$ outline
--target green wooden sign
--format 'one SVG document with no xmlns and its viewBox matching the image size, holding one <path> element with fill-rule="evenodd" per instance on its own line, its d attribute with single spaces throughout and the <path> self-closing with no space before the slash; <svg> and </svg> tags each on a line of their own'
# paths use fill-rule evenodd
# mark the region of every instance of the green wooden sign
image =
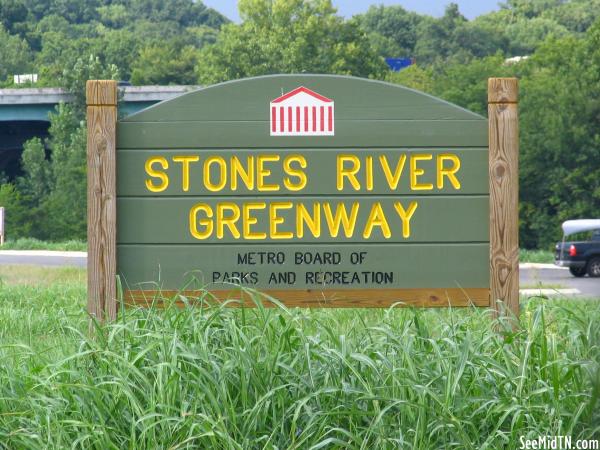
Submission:
<svg viewBox="0 0 600 450">
<path fill-rule="evenodd" d="M 221 299 L 239 296 L 240 286 L 272 294 L 288 305 L 329 306 L 384 306 L 400 302 L 426 306 L 469 305 L 489 306 L 490 269 L 488 149 L 488 123 L 487 119 L 441 100 L 404 87 L 371 80 L 325 75 L 274 75 L 234 81 L 204 88 L 156 105 L 117 122 L 116 167 L 117 269 L 131 301 L 142 301 L 157 290 L 208 289 Z"/>
</svg>

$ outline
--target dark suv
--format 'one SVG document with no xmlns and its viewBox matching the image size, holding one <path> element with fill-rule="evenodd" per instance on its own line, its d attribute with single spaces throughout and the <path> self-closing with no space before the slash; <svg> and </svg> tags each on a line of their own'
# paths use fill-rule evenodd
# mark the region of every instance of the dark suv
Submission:
<svg viewBox="0 0 600 450">
<path fill-rule="evenodd" d="M 577 233 L 573 236 L 573 240 L 559 242 L 555 247 L 555 264 L 564 267 L 568 267 L 572 275 L 576 277 L 583 277 L 586 273 L 591 277 L 600 277 L 600 230 L 594 230 L 594 231 L 582 233 Z"/>
</svg>

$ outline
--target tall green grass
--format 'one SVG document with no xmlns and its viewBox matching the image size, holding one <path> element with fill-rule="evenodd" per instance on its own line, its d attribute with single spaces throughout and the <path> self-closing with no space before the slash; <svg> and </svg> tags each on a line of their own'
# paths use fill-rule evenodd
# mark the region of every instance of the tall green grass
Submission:
<svg viewBox="0 0 600 450">
<path fill-rule="evenodd" d="M 20 239 L 6 241 L 3 246 L 0 247 L 0 250 L 40 250 L 63 251 L 87 251 L 87 243 L 79 240 L 72 240 L 61 242 L 53 242 L 43 241 L 33 238 L 18 238 Z"/>
<path fill-rule="evenodd" d="M 243 310 L 216 306 L 205 308 L 130 309 L 114 323 L 97 329 L 95 340 L 87 337 L 87 320 L 83 311 L 83 286 L 66 284 L 43 289 L 18 286 L 0 289 L 0 446 L 9 449 L 185 449 L 308 448 L 511 449 L 520 447 L 519 436 L 564 435 L 587 439 L 600 436 L 600 301 L 531 300 L 523 302 L 522 328 L 514 332 L 498 322 L 493 332 L 488 311 L 476 309 L 432 310 L 395 309 L 381 310 L 310 310 L 261 307 Z"/>
<path fill-rule="evenodd" d="M 519 261 L 529 263 L 554 263 L 554 255 L 552 251 L 546 250 L 536 250 L 520 249 L 519 254 Z"/>
</svg>

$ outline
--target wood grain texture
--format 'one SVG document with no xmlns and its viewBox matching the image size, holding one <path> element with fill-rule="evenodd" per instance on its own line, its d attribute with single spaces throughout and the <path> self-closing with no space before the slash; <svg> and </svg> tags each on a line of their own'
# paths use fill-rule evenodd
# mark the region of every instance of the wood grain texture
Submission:
<svg viewBox="0 0 600 450">
<path fill-rule="evenodd" d="M 86 86 L 88 107 L 87 112 L 88 132 L 87 143 L 88 193 L 87 213 L 88 218 L 88 313 L 99 321 L 116 319 L 116 150 L 116 128 L 117 114 L 116 101 L 117 83 L 113 81 L 88 81 Z"/>
<path fill-rule="evenodd" d="M 86 102 L 88 106 L 117 106 L 117 101 L 118 97 L 117 92 L 117 86 L 116 81 L 110 80 L 88 80 L 86 83 Z"/>
<path fill-rule="evenodd" d="M 192 302 L 198 303 L 203 300 L 210 302 L 223 302 L 229 300 L 238 300 L 242 302 L 231 302 L 229 306 L 239 306 L 252 307 L 256 305 L 252 298 L 265 300 L 265 306 L 275 306 L 269 300 L 269 296 L 288 307 L 349 308 L 385 308 L 395 305 L 400 306 L 423 307 L 465 307 L 470 306 L 487 307 L 489 303 L 489 290 L 484 288 L 460 289 L 456 288 L 418 289 L 387 289 L 365 290 L 268 290 L 261 292 L 238 288 L 226 290 L 205 291 L 201 290 L 189 291 L 175 291 L 131 290 L 125 291 L 125 303 L 129 305 L 148 306 L 154 304 L 160 307 L 164 305 L 162 299 L 171 299 L 182 295 Z M 176 302 L 179 306 L 183 306 L 183 301 L 180 297 Z"/>
<path fill-rule="evenodd" d="M 517 104 L 518 80 L 513 79 L 489 79 L 489 98 L 496 101 L 505 101 L 509 103 L 492 103 L 488 104 L 489 124 L 489 150 L 490 216 L 490 297 L 492 305 L 498 313 L 502 313 L 502 308 L 509 310 L 518 318 L 519 314 L 519 275 L 518 260 L 519 254 L 518 231 L 518 113 Z M 504 301 L 504 305 L 498 304 L 498 300 Z"/>
<path fill-rule="evenodd" d="M 518 83 L 516 78 L 490 78 L 488 81 L 488 103 L 518 103 Z"/>
</svg>

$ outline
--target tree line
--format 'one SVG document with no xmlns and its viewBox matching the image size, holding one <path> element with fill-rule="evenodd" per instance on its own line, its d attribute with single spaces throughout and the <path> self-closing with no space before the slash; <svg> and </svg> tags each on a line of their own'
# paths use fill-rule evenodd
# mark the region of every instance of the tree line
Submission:
<svg viewBox="0 0 600 450">
<path fill-rule="evenodd" d="M 26 235 L 46 239 L 86 238 L 84 83 L 89 77 L 128 80 L 135 84 L 210 84 L 243 77 L 277 73 L 333 73 L 380 79 L 425 91 L 485 116 L 488 76 L 517 76 L 520 80 L 520 235 L 523 248 L 546 248 L 559 237 L 561 220 L 600 216 L 600 0 L 508 0 L 499 10 L 467 21 L 454 3 L 447 6 L 444 16 L 436 18 L 411 12 L 399 6 L 371 6 L 367 12 L 347 19 L 338 16 L 330 0 L 239 0 L 241 22 L 237 25 L 199 1 L 185 0 L 0 0 L 0 87 L 12 87 L 13 73 L 39 73 L 38 86 L 63 86 L 76 95 L 74 103 L 58 106 L 51 118 L 50 137 L 44 142 L 35 138 L 24 145 L 21 176 L 11 178 L 0 174 L 0 204 L 9 208 L 7 231 L 14 237 Z M 384 61 L 385 57 L 414 57 L 417 63 L 399 72 L 390 72 Z M 507 58 L 523 57 L 512 63 Z"/>
</svg>

